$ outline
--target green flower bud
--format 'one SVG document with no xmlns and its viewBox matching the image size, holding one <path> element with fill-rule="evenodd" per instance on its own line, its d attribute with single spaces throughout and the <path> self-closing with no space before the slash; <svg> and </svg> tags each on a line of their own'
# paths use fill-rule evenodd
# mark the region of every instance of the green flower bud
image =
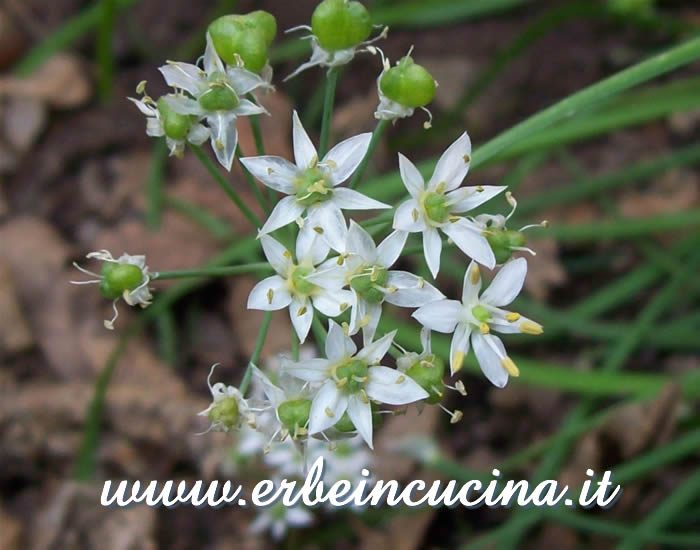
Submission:
<svg viewBox="0 0 700 550">
<path fill-rule="evenodd" d="M 180 114 L 173 111 L 168 105 L 164 97 L 160 97 L 157 102 L 157 106 L 165 135 L 170 138 L 176 140 L 182 140 L 186 138 L 190 130 L 192 122 L 189 116 Z"/>
<path fill-rule="evenodd" d="M 245 68 L 253 72 L 259 72 L 267 62 L 267 49 L 276 32 L 276 23 L 273 16 L 269 14 L 265 16 L 254 12 L 248 16 L 234 15 L 228 15 L 220 17 L 210 24 L 208 28 L 215 50 L 224 62 L 230 65 L 236 65 L 237 57 L 241 59 Z"/>
<path fill-rule="evenodd" d="M 319 168 L 309 168 L 299 177 L 295 181 L 296 195 L 298 203 L 305 206 L 310 206 L 318 202 L 328 200 L 332 194 L 332 188 L 328 183 L 324 174 Z"/>
<path fill-rule="evenodd" d="M 312 271 L 311 267 L 296 266 L 292 272 L 291 278 L 292 284 L 298 293 L 305 295 L 311 294 L 316 288 L 314 284 L 306 280 L 305 277 L 309 275 Z"/>
<path fill-rule="evenodd" d="M 300 427 L 305 427 L 308 423 L 311 406 L 311 400 L 302 398 L 282 402 L 277 409 L 277 413 L 281 424 L 293 433 Z"/>
<path fill-rule="evenodd" d="M 443 394 L 442 390 L 443 384 L 442 380 L 445 372 L 445 364 L 439 357 L 433 354 L 412 364 L 404 373 L 411 378 L 425 390 L 429 395 L 425 402 L 431 404 L 437 404 L 442 398 Z"/>
<path fill-rule="evenodd" d="M 347 413 L 346 411 L 341 418 L 333 427 L 340 432 L 346 433 L 356 431 L 356 428 L 354 424 Z M 382 420 L 378 405 L 373 402 L 371 404 L 373 428 L 378 428 L 381 424 Z"/>
<path fill-rule="evenodd" d="M 380 81 L 381 92 L 390 99 L 404 106 L 412 108 L 423 107 L 433 100 L 436 90 L 436 83 L 431 74 L 422 66 L 414 63 L 410 56 L 405 56 L 398 64 L 385 72 Z"/>
<path fill-rule="evenodd" d="M 239 417 L 239 406 L 237 400 L 233 397 L 229 396 L 221 399 L 213 405 L 209 411 L 208 416 L 212 423 L 223 425 L 225 428 L 230 429 L 238 425 Z"/>
<path fill-rule="evenodd" d="M 133 290 L 141 284 L 143 279 L 143 274 L 141 270 L 138 266 L 130 264 L 120 264 L 116 262 L 104 262 L 101 273 L 102 279 L 105 283 L 105 289 L 110 291 L 118 296 L 122 294 L 125 290 Z"/>
<path fill-rule="evenodd" d="M 372 30 L 371 18 L 365 7 L 357 1 L 337 0 L 323 0 L 313 12 L 311 25 L 312 31 L 322 48 L 331 52 L 350 48 L 363 42 L 368 38 Z"/>
<path fill-rule="evenodd" d="M 363 389 L 368 378 L 368 365 L 363 361 L 357 359 L 353 359 L 335 368 L 335 374 L 339 381 L 341 391 L 351 394 L 356 393 Z"/>
<path fill-rule="evenodd" d="M 447 199 L 444 195 L 436 193 L 429 193 L 425 198 L 423 204 L 427 217 L 434 222 L 439 223 L 444 223 L 448 218 L 450 213 L 447 206 Z"/>
<path fill-rule="evenodd" d="M 363 298 L 372 303 L 378 303 L 382 302 L 384 298 L 384 294 L 377 286 L 386 288 L 388 277 L 388 273 L 387 269 L 375 265 L 374 268 L 367 268 L 360 274 L 353 276 L 350 282 L 350 286 Z"/>
<path fill-rule="evenodd" d="M 214 83 L 210 85 L 210 89 L 203 93 L 198 99 L 200 106 L 207 111 L 228 111 L 234 109 L 240 104 L 240 100 L 236 94 L 229 86 L 221 84 Z"/>
</svg>

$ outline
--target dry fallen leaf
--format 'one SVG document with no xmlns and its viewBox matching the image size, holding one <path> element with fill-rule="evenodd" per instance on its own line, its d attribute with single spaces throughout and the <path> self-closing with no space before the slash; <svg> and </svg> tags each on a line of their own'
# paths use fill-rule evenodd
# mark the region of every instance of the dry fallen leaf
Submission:
<svg viewBox="0 0 700 550">
<path fill-rule="evenodd" d="M 8 143 L 18 152 L 22 153 L 28 151 L 34 143 L 45 126 L 47 121 L 47 111 L 43 102 L 35 98 L 17 96 L 8 98 L 4 114 L 3 127 L 4 135 Z"/>
<path fill-rule="evenodd" d="M 34 341 L 28 322 L 21 309 L 16 293 L 16 286 L 9 271 L 6 266 L 0 264 L 0 351 L 9 354 L 21 353 L 33 347 Z"/>
</svg>

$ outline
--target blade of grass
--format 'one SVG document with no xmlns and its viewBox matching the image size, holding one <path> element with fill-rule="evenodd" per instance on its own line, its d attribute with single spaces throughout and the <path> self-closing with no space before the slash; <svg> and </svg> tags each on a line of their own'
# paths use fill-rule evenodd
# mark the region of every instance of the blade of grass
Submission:
<svg viewBox="0 0 700 550">
<path fill-rule="evenodd" d="M 207 210 L 187 200 L 171 195 L 166 194 L 163 198 L 165 206 L 173 209 L 185 216 L 189 218 L 211 234 L 214 238 L 225 240 L 230 239 L 234 233 L 227 223 L 213 215 Z"/>
<path fill-rule="evenodd" d="M 155 143 L 152 156 L 150 172 L 145 186 L 147 203 L 146 212 L 146 224 L 148 229 L 152 231 L 158 228 L 160 225 L 162 210 L 164 200 L 163 183 L 168 155 L 167 145 L 164 138 L 158 138 Z"/>
<path fill-rule="evenodd" d="M 422 28 L 433 25 L 452 24 L 463 19 L 473 19 L 504 11 L 530 3 L 531 0 L 491 0 L 487 3 L 480 0 L 433 0 L 429 2 L 414 0 L 380 7 L 372 11 L 372 18 L 374 23 L 386 25 L 407 27 L 416 26 Z"/>
<path fill-rule="evenodd" d="M 113 50 L 113 38 L 117 7 L 116 0 L 100 0 L 99 5 L 100 10 L 98 31 L 96 53 L 96 58 L 98 70 L 97 83 L 98 95 L 103 102 L 109 101 L 112 95 L 113 85 L 114 65 Z"/>
</svg>

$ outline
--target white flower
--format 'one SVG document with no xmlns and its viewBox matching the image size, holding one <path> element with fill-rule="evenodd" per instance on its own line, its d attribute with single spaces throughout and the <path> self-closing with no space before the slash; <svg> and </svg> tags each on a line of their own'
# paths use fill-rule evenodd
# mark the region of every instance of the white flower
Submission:
<svg viewBox="0 0 700 550">
<path fill-rule="evenodd" d="M 289 361 L 282 368 L 293 376 L 314 384 L 321 384 L 311 406 L 309 429 L 310 435 L 317 434 L 334 426 L 346 412 L 359 433 L 368 445 L 372 449 L 372 414 L 370 400 L 393 405 L 401 405 L 427 398 L 428 394 L 415 382 L 395 369 L 377 365 L 392 345 L 395 330 L 358 351 L 355 345 L 338 324 L 330 320 L 325 349 L 327 359 L 318 359 L 296 363 Z"/>
<path fill-rule="evenodd" d="M 374 48 L 370 44 L 386 37 L 388 33 L 388 27 L 384 27 L 379 35 L 372 39 L 361 43 L 346 49 L 331 51 L 323 49 L 315 35 L 311 34 L 301 37 L 310 41 L 312 50 L 311 56 L 309 60 L 301 65 L 283 80 L 286 81 L 308 69 L 317 66 L 332 68 L 348 64 L 354 57 L 358 53 L 367 51 L 371 53 L 375 53 Z M 293 32 L 299 30 L 306 30 L 312 33 L 312 28 L 306 24 L 287 29 L 286 33 Z"/>
<path fill-rule="evenodd" d="M 131 255 L 124 253 L 117 259 L 113 258 L 110 252 L 106 250 L 101 250 L 85 255 L 89 259 L 95 259 L 105 262 L 99 275 L 83 268 L 74 262 L 74 266 L 83 273 L 97 278 L 92 280 L 82 281 L 71 281 L 72 284 L 100 284 L 100 290 L 105 297 L 113 299 L 112 307 L 114 312 L 112 320 L 105 320 L 104 324 L 107 329 L 113 330 L 115 322 L 119 315 L 116 305 L 120 297 L 130 306 L 138 305 L 143 309 L 152 303 L 152 295 L 148 286 L 152 277 L 158 275 L 150 272 L 144 255 Z"/>
<path fill-rule="evenodd" d="M 241 427 L 246 423 L 251 427 L 255 425 L 255 418 L 252 414 L 247 402 L 238 389 L 232 386 L 226 386 L 222 381 L 211 385 L 211 377 L 218 364 L 214 364 L 211 369 L 207 379 L 207 383 L 212 396 L 212 402 L 208 408 L 198 413 L 201 416 L 207 416 L 212 423 L 207 431 L 217 431 L 228 432 Z"/>
<path fill-rule="evenodd" d="M 147 117 L 147 125 L 146 132 L 148 136 L 155 137 L 160 137 L 165 136 L 167 145 L 171 156 L 181 157 L 183 155 L 186 142 L 189 142 L 195 145 L 201 145 L 210 138 L 209 129 L 198 122 L 193 122 L 185 139 L 174 139 L 165 135 L 165 131 L 159 110 L 155 101 L 145 94 L 140 100 L 130 97 L 127 98 L 135 104 L 142 114 Z"/>
<path fill-rule="evenodd" d="M 454 300 L 443 300 L 431 303 L 418 309 L 413 315 L 419 322 L 430 329 L 445 333 L 454 333 L 452 340 L 450 354 L 450 365 L 452 374 L 459 371 L 469 350 L 470 340 L 482 371 L 492 384 L 502 388 L 506 385 L 509 375 L 518 376 L 519 372 L 511 358 L 507 356 L 502 340 L 490 332 L 541 334 L 543 330 L 541 325 L 519 314 L 501 309 L 511 303 L 521 291 L 527 270 L 527 261 L 523 258 L 518 258 L 505 264 L 494 278 L 488 288 L 479 296 L 482 283 L 480 271 L 475 262 L 471 262 L 465 275 L 461 302 Z"/>
<path fill-rule="evenodd" d="M 226 67 L 216 52 L 209 35 L 207 32 L 207 44 L 203 60 L 203 71 L 197 65 L 179 62 L 171 62 L 159 68 L 169 86 L 189 93 L 192 97 L 183 94 L 166 96 L 166 103 L 174 112 L 186 115 L 193 115 L 199 118 L 205 118 L 209 126 L 212 146 L 218 161 L 229 171 L 231 168 L 237 144 L 237 136 L 236 123 L 237 117 L 266 113 L 265 109 L 251 101 L 243 98 L 249 92 L 268 85 L 264 79 L 258 75 L 240 67 Z"/>
<path fill-rule="evenodd" d="M 336 258 L 328 259 L 309 280 L 319 285 L 342 282 L 343 286 L 349 285 L 352 292 L 350 334 L 354 334 L 362 328 L 365 345 L 373 340 L 381 314 L 384 301 L 400 307 L 418 307 L 445 297 L 441 292 L 421 278 L 406 271 L 389 270 L 399 257 L 406 241 L 407 233 L 402 231 L 394 231 L 377 247 L 368 232 L 355 222 L 351 220 L 341 266 Z"/>
<path fill-rule="evenodd" d="M 266 234 L 297 220 L 302 227 L 302 232 L 313 231 L 322 234 L 329 246 L 337 250 L 342 250 L 347 229 L 341 209 L 360 210 L 392 208 L 387 204 L 371 199 L 356 191 L 338 186 L 349 179 L 364 157 L 371 139 L 371 133 L 364 133 L 345 140 L 333 147 L 319 163 L 317 151 L 303 127 L 295 110 L 293 114 L 293 140 L 295 164 L 276 156 L 265 156 L 242 158 L 241 162 L 259 180 L 268 187 L 287 195 L 275 207 L 260 231 L 261 235 Z M 302 222 L 302 217 L 306 212 L 307 218 Z"/>
<path fill-rule="evenodd" d="M 466 254 L 478 262 L 490 268 L 496 266 L 493 252 L 479 225 L 462 215 L 485 202 L 504 190 L 504 186 L 459 187 L 468 171 L 471 159 L 471 143 L 466 131 L 443 153 L 427 186 L 422 176 L 415 166 L 405 157 L 399 153 L 399 161 L 401 177 L 411 197 L 396 209 L 393 224 L 395 229 L 411 232 L 422 232 L 425 259 L 432 274 L 435 278 L 439 272 L 442 243 L 439 231 L 444 233 Z"/>
<path fill-rule="evenodd" d="M 252 533 L 261 533 L 268 531 L 275 540 L 281 539 L 286 533 L 289 528 L 307 526 L 313 522 L 314 516 L 307 508 L 300 504 L 292 507 L 286 507 L 281 501 L 274 504 L 275 505 L 257 509 L 257 516 L 251 524 L 249 528 Z M 277 479 L 274 482 L 278 487 L 281 480 Z"/>
<path fill-rule="evenodd" d="M 300 232 L 296 244 L 296 263 L 290 252 L 276 240 L 268 235 L 261 235 L 260 238 L 266 258 L 277 274 L 260 281 L 250 293 L 247 305 L 249 309 L 278 310 L 288 307 L 291 320 L 301 343 L 306 340 L 313 318 L 313 309 L 317 309 L 326 316 L 333 317 L 340 315 L 350 304 L 352 296 L 349 291 L 341 289 L 342 285 L 325 284 L 321 286 L 308 281 L 307 277 L 316 271 L 316 266 L 324 260 L 328 253 L 328 248 L 324 243 L 319 241 L 315 233 Z"/>
</svg>

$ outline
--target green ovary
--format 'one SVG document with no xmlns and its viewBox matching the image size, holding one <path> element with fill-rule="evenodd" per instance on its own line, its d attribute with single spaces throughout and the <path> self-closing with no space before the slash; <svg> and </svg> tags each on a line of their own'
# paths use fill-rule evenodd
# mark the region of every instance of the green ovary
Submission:
<svg viewBox="0 0 700 550">
<path fill-rule="evenodd" d="M 304 278 L 312 272 L 312 267 L 296 266 L 293 270 L 290 278 L 293 289 L 298 293 L 304 295 L 309 295 L 318 287 Z"/>
<path fill-rule="evenodd" d="M 442 399 L 442 381 L 445 370 L 444 362 L 434 354 L 412 364 L 404 373 L 411 378 L 423 388 L 430 396 L 424 400 L 430 404 L 436 404 Z"/>
<path fill-rule="evenodd" d="M 429 220 L 436 223 L 442 223 L 446 222 L 450 214 L 447 204 L 447 199 L 444 195 L 432 192 L 426 194 L 423 200 L 423 206 L 426 215 Z"/>
<path fill-rule="evenodd" d="M 361 360 L 353 359 L 335 368 L 335 374 L 341 385 L 341 391 L 350 394 L 356 393 L 363 389 L 366 383 L 368 376 L 368 365 Z"/>
<path fill-rule="evenodd" d="M 211 77 L 210 89 L 205 92 L 199 97 L 198 101 L 201 107 L 207 111 L 229 111 L 239 106 L 240 101 L 236 93 L 227 85 L 220 81 L 225 81 L 225 76 L 216 73 Z"/>
<path fill-rule="evenodd" d="M 481 305 L 477 305 L 472 308 L 472 314 L 478 321 L 483 322 L 487 322 L 491 319 L 491 315 L 489 311 L 485 307 Z"/>
<path fill-rule="evenodd" d="M 229 429 L 238 424 L 237 423 L 239 418 L 239 409 L 237 401 L 234 397 L 227 397 L 217 402 L 211 409 L 208 414 L 209 419 L 214 423 L 220 423 Z"/>
<path fill-rule="evenodd" d="M 297 202 L 304 206 L 310 206 L 316 203 L 328 200 L 332 195 L 332 189 L 329 185 L 323 171 L 316 167 L 305 170 L 294 182 L 296 192 Z"/>
<path fill-rule="evenodd" d="M 106 262 L 103 266 L 101 271 L 102 279 L 100 285 L 100 291 L 106 298 L 113 299 L 118 297 L 125 291 L 130 291 L 135 289 L 142 283 L 143 277 L 143 273 L 139 267 L 131 264 L 120 264 L 117 262 Z"/>
<path fill-rule="evenodd" d="M 305 427 L 308 422 L 311 406 L 311 400 L 301 398 L 283 402 L 278 406 L 277 413 L 281 423 L 291 432 L 300 427 Z"/>
<path fill-rule="evenodd" d="M 350 286 L 363 298 L 369 302 L 374 303 L 381 303 L 384 298 L 384 294 L 380 288 L 386 288 L 388 280 L 388 273 L 387 269 L 377 266 L 364 269 L 361 274 L 353 276 L 350 282 Z"/>
</svg>

